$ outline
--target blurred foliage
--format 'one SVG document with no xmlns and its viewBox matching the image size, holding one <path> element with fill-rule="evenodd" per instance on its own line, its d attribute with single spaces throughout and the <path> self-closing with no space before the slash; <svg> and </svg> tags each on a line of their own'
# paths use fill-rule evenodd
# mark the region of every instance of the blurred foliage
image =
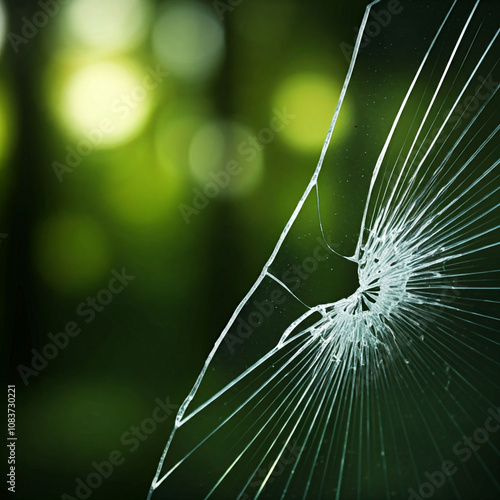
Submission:
<svg viewBox="0 0 500 500">
<path fill-rule="evenodd" d="M 122 0 L 47 0 L 43 1 L 5 0 L 0 13 L 0 204 L 0 254 L 6 271 L 2 289 L 3 301 L 4 346 L 10 371 L 9 382 L 18 386 L 17 498 L 47 500 L 75 493 L 76 481 L 92 472 L 92 462 L 105 460 L 114 449 L 122 452 L 126 461 L 92 493 L 92 499 L 144 499 L 173 420 L 173 416 L 132 452 L 121 442 L 124 433 L 150 415 L 158 397 L 180 404 L 195 379 L 212 344 L 260 270 L 313 171 L 348 67 L 339 43 L 352 44 L 366 1 L 244 0 L 232 8 L 230 2 Z M 32 360 L 68 322 L 76 322 L 82 332 L 24 384 L 17 366 L 31 366 Z M 135 279 L 119 293 L 105 293 L 112 275 L 124 270 Z M 272 129 L 277 113 L 295 115 L 289 124 Z M 346 114 L 356 114 L 355 102 L 346 102 Z M 90 307 L 96 303 L 94 317 L 82 313 Z"/>
</svg>

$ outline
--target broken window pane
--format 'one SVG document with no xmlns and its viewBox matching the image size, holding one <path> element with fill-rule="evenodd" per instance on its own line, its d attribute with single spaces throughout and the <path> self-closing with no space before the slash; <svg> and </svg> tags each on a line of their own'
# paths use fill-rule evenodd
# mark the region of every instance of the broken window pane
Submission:
<svg viewBox="0 0 500 500">
<path fill-rule="evenodd" d="M 367 8 L 345 83 L 317 169 L 263 271 L 222 332 L 189 396 L 181 407 L 150 492 L 150 498 L 409 498 L 490 496 L 498 492 L 499 366 L 499 275 L 498 253 L 500 220 L 499 113 L 498 79 L 500 10 L 498 2 L 407 2 L 375 2 Z M 341 125 L 351 130 L 349 140 L 337 144 L 334 129 L 344 99 L 351 99 L 356 109 Z M 357 285 L 338 294 L 353 273 L 357 274 Z M 386 15 L 397 4 L 397 13 Z"/>
</svg>

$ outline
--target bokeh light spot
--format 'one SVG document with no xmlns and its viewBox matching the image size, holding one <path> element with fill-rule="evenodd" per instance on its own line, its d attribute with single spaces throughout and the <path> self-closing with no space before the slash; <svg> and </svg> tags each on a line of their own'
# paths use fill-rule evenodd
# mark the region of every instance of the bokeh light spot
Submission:
<svg viewBox="0 0 500 500">
<path fill-rule="evenodd" d="M 142 0 L 75 0 L 65 7 L 62 25 L 63 32 L 73 41 L 85 48 L 91 48 L 96 51 L 110 53 L 124 52 L 137 46 L 144 38 L 147 32 L 150 10 L 149 2 Z"/>
<path fill-rule="evenodd" d="M 252 191 L 259 183 L 262 177 L 263 169 L 263 152 L 270 135 L 261 134 L 264 141 L 248 127 L 234 122 L 221 122 L 213 121 L 205 124 L 197 131 L 191 142 L 189 153 L 189 161 L 191 173 L 198 184 L 205 190 L 217 192 L 221 195 L 236 196 Z M 269 128 L 269 134 L 274 134 Z"/>
<path fill-rule="evenodd" d="M 111 271 L 111 264 L 109 244 L 103 231 L 99 225 L 91 219 L 84 216 L 66 213 L 62 213 L 45 219 L 38 227 L 35 234 L 35 260 L 38 270 L 47 283 L 55 289 L 64 293 L 77 293 L 86 291 L 90 288 L 98 285 L 105 274 Z"/>
<path fill-rule="evenodd" d="M 208 78 L 217 68 L 222 58 L 224 49 L 224 33 L 221 24 L 215 15 L 212 9 L 199 3 L 188 1 L 167 6 L 157 21 L 153 31 L 153 49 L 158 59 L 177 77 L 190 81 L 199 81 Z"/>
<path fill-rule="evenodd" d="M 140 69 L 129 61 L 102 61 L 81 65 L 61 76 L 62 82 L 52 82 L 51 91 L 55 93 L 56 110 L 65 130 L 70 132 L 77 140 L 90 141 L 93 148 L 102 148 L 119 146 L 129 141 L 142 131 L 151 113 L 154 93 L 161 82 L 157 81 L 162 77 L 155 73 L 156 69 L 149 67 Z"/>
<path fill-rule="evenodd" d="M 287 78 L 278 88 L 273 99 L 274 106 L 281 110 L 285 109 L 297 116 L 282 132 L 283 139 L 292 147 L 305 152 L 318 152 L 323 144 L 339 98 L 342 85 L 332 78 L 322 74 L 312 73 L 300 73 Z M 351 112 L 348 102 L 344 102 L 335 130 L 335 140 L 337 141 L 342 138 L 342 122 L 346 121 Z"/>
<path fill-rule="evenodd" d="M 184 179 L 190 175 L 189 168 L 189 150 L 191 141 L 197 130 L 205 123 L 207 118 L 202 110 L 203 104 L 200 103 L 197 109 L 181 106 L 173 112 L 171 111 L 165 112 L 160 115 L 155 132 L 155 148 L 158 159 L 162 167 L 169 173 L 177 178 Z"/>
</svg>

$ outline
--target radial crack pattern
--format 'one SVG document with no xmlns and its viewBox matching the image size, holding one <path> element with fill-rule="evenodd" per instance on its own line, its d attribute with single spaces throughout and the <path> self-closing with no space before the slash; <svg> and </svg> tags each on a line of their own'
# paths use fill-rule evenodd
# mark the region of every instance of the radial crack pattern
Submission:
<svg viewBox="0 0 500 500">
<path fill-rule="evenodd" d="M 163 453 L 148 496 L 154 500 L 170 498 L 318 498 L 497 498 L 500 490 L 498 476 L 500 404 L 499 370 L 500 272 L 498 253 L 500 242 L 499 93 L 500 5 L 494 1 L 432 2 L 402 0 L 402 11 L 365 51 L 361 47 L 370 18 L 378 19 L 384 2 L 374 1 L 366 10 L 343 89 L 316 170 L 254 286 L 242 300 L 212 350 L 194 386 L 179 411 L 174 428 Z M 352 123 L 353 139 L 344 146 L 336 144 L 334 130 L 343 102 L 352 90 L 365 121 Z M 328 295 L 329 285 L 346 263 L 357 263 L 359 285 L 354 294 L 336 301 L 318 299 Z M 286 278 L 300 254 L 304 258 L 321 237 L 329 257 L 313 259 L 315 274 L 300 288 Z M 333 217 L 334 207 L 351 181 L 363 198 L 350 200 L 351 219 Z M 312 205 L 319 212 L 315 227 L 304 237 L 302 216 Z M 228 353 L 225 340 L 239 335 L 239 351 Z M 257 313 L 266 320 L 253 334 L 249 326 Z M 404 58 L 406 72 L 393 69 Z"/>
</svg>

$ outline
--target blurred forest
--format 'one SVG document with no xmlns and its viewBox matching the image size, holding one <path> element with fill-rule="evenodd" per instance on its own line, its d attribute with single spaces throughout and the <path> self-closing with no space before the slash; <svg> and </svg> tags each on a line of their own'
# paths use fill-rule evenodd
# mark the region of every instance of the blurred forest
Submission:
<svg viewBox="0 0 500 500">
<path fill-rule="evenodd" d="M 67 498 L 144 499 L 175 417 L 172 413 L 189 391 L 209 351 L 230 316 L 259 273 L 314 170 L 348 67 L 348 59 L 367 1 L 340 0 L 304 2 L 296 0 L 169 1 L 137 0 L 3 0 L 0 7 L 0 256 L 4 268 L 2 316 L 8 383 L 17 385 L 16 499 L 22 500 Z M 112 472 L 95 476 L 90 494 L 80 484 L 104 462 L 116 460 Z M 170 410 L 170 418 L 141 427 L 158 406 L 158 399 Z M 353 101 L 346 104 L 352 114 L 358 112 Z"/>
</svg>

